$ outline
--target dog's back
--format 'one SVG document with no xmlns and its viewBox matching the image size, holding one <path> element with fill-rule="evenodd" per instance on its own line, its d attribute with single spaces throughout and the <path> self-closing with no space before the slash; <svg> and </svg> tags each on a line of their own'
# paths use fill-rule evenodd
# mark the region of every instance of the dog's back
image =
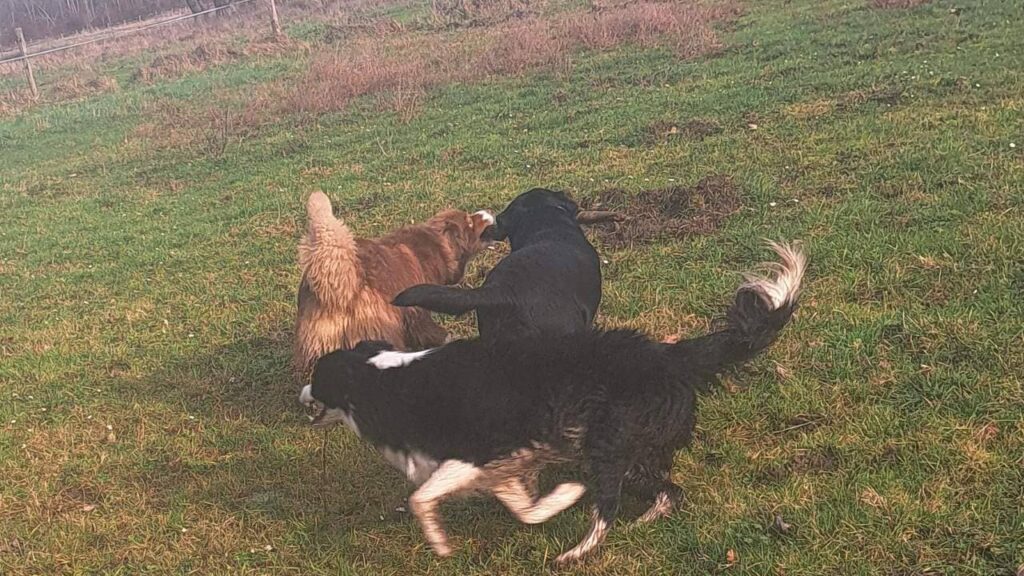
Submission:
<svg viewBox="0 0 1024 576">
<path fill-rule="evenodd" d="M 592 326 L 601 298 L 601 273 L 598 255 L 578 228 L 555 228 L 533 238 L 520 248 L 513 251 L 489 273 L 482 287 L 498 295 L 497 301 L 477 308 L 477 321 L 481 337 L 499 339 L 545 334 L 550 335 L 570 334 L 587 330 Z"/>
<path fill-rule="evenodd" d="M 310 196 L 307 206 L 310 227 L 299 247 L 299 260 L 303 275 L 299 289 L 293 362 L 297 373 L 304 374 L 316 359 L 335 349 L 352 347 L 362 340 L 384 340 L 401 349 L 437 346 L 444 341 L 447 333 L 422 309 L 402 309 L 391 305 L 391 299 L 404 288 L 423 282 L 451 283 L 459 280 L 469 259 L 480 249 L 480 234 L 493 218 L 489 214 L 479 213 L 472 215 L 456 210 L 442 211 L 423 224 L 407 226 L 379 239 L 356 239 L 343 222 L 334 217 L 329 199 L 320 191 Z"/>
<path fill-rule="evenodd" d="M 601 299 L 601 274 L 599 257 L 576 222 L 577 205 L 564 194 L 543 189 L 533 189 L 519 196 L 497 217 L 495 225 L 488 230 L 492 240 L 510 240 L 512 250 L 489 274 L 481 287 L 469 290 L 437 286 L 415 286 L 403 292 L 393 301 L 400 306 L 416 306 L 443 313 L 460 314 L 476 310 L 480 337 L 486 340 L 504 340 L 543 335 L 571 334 L 589 329 L 593 322 Z"/>
</svg>

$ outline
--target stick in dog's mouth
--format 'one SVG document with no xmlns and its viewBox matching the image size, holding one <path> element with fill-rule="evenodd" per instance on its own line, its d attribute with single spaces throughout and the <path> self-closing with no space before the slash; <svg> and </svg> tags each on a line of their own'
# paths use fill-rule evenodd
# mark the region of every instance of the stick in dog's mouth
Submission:
<svg viewBox="0 0 1024 576">
<path fill-rule="evenodd" d="M 582 225 L 597 224 L 607 222 L 619 222 L 626 218 L 621 214 L 613 211 L 597 210 L 583 210 L 578 213 L 577 218 L 577 222 Z"/>
</svg>

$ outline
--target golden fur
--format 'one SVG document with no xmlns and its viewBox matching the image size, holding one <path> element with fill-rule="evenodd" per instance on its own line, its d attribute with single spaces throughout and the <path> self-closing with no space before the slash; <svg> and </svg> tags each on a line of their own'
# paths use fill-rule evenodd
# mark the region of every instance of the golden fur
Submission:
<svg viewBox="0 0 1024 576">
<path fill-rule="evenodd" d="M 298 254 L 302 277 L 299 288 L 293 365 L 299 373 L 306 373 L 318 357 L 340 348 L 350 348 L 362 340 L 384 340 L 401 350 L 435 347 L 445 342 L 446 332 L 431 319 L 429 312 L 418 308 L 399 308 L 391 304 L 393 298 L 404 289 L 417 284 L 453 284 L 461 281 L 466 264 L 481 249 L 480 234 L 494 220 L 482 213 L 470 214 L 456 210 L 444 210 L 424 223 L 404 227 L 378 239 L 356 239 L 344 223 L 333 216 L 330 200 L 321 192 L 314 192 L 307 201 L 308 232 L 299 244 Z"/>
</svg>

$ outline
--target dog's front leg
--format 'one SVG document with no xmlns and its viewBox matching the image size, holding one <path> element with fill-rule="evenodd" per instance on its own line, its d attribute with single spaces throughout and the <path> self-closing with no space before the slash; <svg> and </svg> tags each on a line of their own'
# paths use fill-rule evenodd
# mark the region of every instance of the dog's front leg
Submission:
<svg viewBox="0 0 1024 576">
<path fill-rule="evenodd" d="M 447 460 L 414 492 L 409 501 L 411 509 L 418 519 L 427 541 L 439 556 L 448 556 L 451 552 L 443 526 L 440 521 L 438 509 L 440 504 L 445 498 L 457 493 L 473 489 L 483 475 L 481 469 L 471 464 L 456 460 Z"/>
</svg>

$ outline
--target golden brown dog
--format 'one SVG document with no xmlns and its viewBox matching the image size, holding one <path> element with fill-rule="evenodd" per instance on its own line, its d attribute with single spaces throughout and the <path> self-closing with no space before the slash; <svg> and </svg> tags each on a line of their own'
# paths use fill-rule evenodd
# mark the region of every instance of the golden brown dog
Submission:
<svg viewBox="0 0 1024 576">
<path fill-rule="evenodd" d="M 402 350 L 425 349 L 443 344 L 447 333 L 431 319 L 429 312 L 418 308 L 398 308 L 390 303 L 400 291 L 417 284 L 454 284 L 462 279 L 466 264 L 482 247 L 480 233 L 494 222 L 493 216 L 483 211 L 472 214 L 456 210 L 443 210 L 425 223 L 408 226 L 378 239 L 356 239 L 345 224 L 333 216 L 330 200 L 321 192 L 314 192 L 307 201 L 308 231 L 298 250 L 302 279 L 299 287 L 294 362 L 297 371 L 304 375 L 319 357 L 340 348 L 350 348 L 363 340 L 383 340 Z"/>
</svg>

